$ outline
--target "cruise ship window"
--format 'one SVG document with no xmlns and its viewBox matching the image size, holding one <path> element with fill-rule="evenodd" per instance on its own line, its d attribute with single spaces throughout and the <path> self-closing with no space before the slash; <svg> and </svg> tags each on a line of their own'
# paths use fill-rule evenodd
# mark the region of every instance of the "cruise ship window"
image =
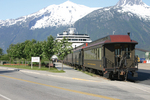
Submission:
<svg viewBox="0 0 150 100">
<path fill-rule="evenodd" d="M 72 41 L 78 41 L 78 39 L 72 39 Z"/>
<path fill-rule="evenodd" d="M 86 39 L 83 39 L 83 41 L 86 41 Z"/>
</svg>

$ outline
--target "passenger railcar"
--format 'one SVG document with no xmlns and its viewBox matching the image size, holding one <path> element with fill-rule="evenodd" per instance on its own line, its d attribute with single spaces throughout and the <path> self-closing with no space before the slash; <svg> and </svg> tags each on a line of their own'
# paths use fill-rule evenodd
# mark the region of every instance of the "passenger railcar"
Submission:
<svg viewBox="0 0 150 100">
<path fill-rule="evenodd" d="M 108 78 L 112 78 L 115 77 L 120 78 L 120 76 L 123 78 L 127 78 L 128 72 L 131 72 L 134 77 L 137 77 L 137 73 L 136 72 L 138 69 L 137 60 L 135 57 L 135 45 L 138 44 L 136 41 L 130 39 L 130 35 L 129 34 L 127 35 L 110 35 L 92 42 L 87 45 L 83 45 L 73 50 L 73 53 L 68 55 L 65 59 L 66 59 L 65 62 L 66 62 L 77 68 L 81 68 L 84 70 L 82 71 L 87 70 L 91 72 L 97 72 L 103 75 Z"/>
</svg>

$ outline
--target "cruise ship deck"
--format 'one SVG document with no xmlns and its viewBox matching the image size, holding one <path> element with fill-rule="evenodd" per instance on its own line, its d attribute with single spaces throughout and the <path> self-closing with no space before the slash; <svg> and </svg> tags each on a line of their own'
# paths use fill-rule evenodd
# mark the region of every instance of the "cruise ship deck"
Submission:
<svg viewBox="0 0 150 100">
<path fill-rule="evenodd" d="M 67 39 L 69 40 L 67 41 L 72 42 L 72 47 L 74 48 L 79 46 L 85 43 L 89 43 L 93 41 L 91 40 L 89 35 L 87 34 L 80 34 L 76 32 L 76 28 L 69 28 L 68 30 L 63 32 L 63 34 L 57 34 L 57 36 L 56 40 L 58 40 L 58 41 L 62 39 L 63 39 L 63 37 L 69 38 Z"/>
</svg>

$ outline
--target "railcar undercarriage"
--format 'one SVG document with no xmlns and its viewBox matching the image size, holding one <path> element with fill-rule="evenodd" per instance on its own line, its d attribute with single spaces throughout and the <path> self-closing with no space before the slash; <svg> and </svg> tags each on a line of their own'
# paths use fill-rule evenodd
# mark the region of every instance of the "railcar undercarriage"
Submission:
<svg viewBox="0 0 150 100">
<path fill-rule="evenodd" d="M 135 64 L 136 68 L 134 67 L 135 68 L 129 67 L 127 67 L 127 62 L 126 55 L 122 56 L 124 57 L 117 57 L 116 60 L 117 63 L 114 68 L 104 68 L 103 73 L 104 77 L 111 79 L 115 79 L 113 78 L 118 79 L 127 80 L 128 74 L 128 73 L 132 74 L 133 77 L 138 77 L 138 75 L 136 71 L 138 70 L 138 61 L 136 60 L 138 60 L 136 56 L 135 59 L 135 60 L 133 64 Z"/>
</svg>

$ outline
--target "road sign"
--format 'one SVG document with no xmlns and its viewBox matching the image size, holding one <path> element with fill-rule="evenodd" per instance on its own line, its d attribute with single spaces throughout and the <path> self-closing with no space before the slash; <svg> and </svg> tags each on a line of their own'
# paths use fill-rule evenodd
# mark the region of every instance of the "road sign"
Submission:
<svg viewBox="0 0 150 100">
<path fill-rule="evenodd" d="M 40 57 L 32 57 L 31 62 L 40 62 Z"/>
<path fill-rule="evenodd" d="M 32 57 L 31 60 L 31 70 L 33 67 L 32 62 L 38 62 L 39 64 L 39 69 L 40 67 L 40 57 Z"/>
</svg>

